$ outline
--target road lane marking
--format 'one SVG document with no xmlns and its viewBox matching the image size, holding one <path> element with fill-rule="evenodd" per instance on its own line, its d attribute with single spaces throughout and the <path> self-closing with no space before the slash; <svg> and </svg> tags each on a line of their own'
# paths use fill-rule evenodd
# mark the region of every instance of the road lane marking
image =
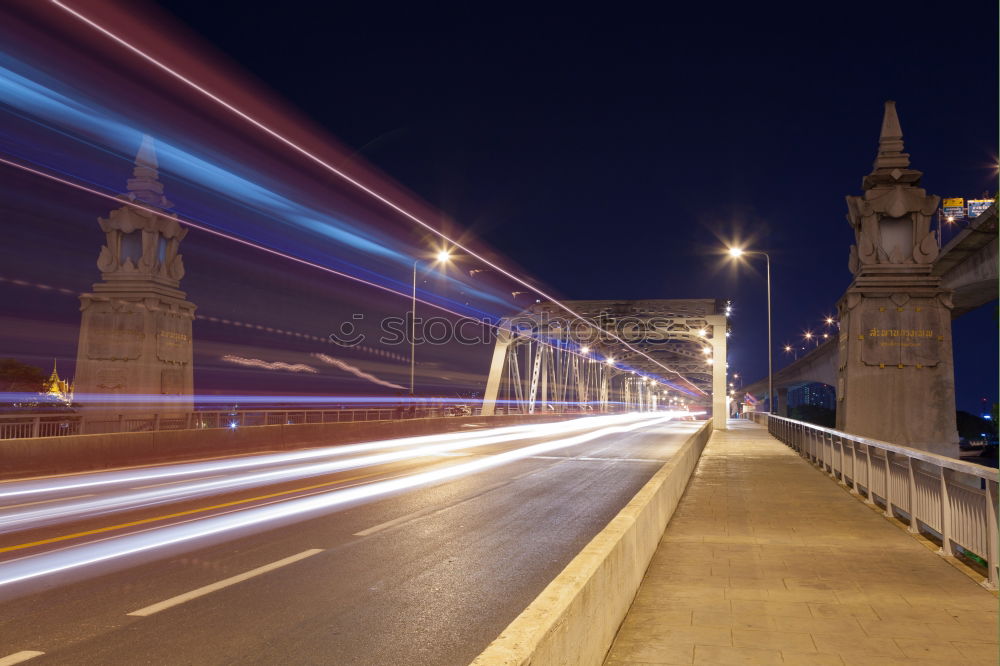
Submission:
<svg viewBox="0 0 1000 666">
<path fill-rule="evenodd" d="M 377 476 L 385 472 L 375 472 L 371 473 L 299 488 L 209 506 L 129 522 L 40 540 L 12 546 L 0 547 L 0 553 L 9 552 L 28 548 L 111 531 L 204 512 L 248 503 L 328 486 L 335 485 L 355 480 Z"/>
<path fill-rule="evenodd" d="M 0 658 L 0 666 L 12 666 L 14 665 L 44 654 L 45 652 L 25 650 Z"/>
<path fill-rule="evenodd" d="M 183 479 L 176 481 L 166 482 L 148 485 L 133 487 L 131 489 L 136 490 L 153 488 L 184 483 L 188 483 L 223 477 L 228 475 L 226 473 L 217 475 L 192 479 Z"/>
<path fill-rule="evenodd" d="M 126 614 L 132 616 L 145 617 L 235 584 L 294 563 L 322 552 L 322 549 L 310 549 L 300 553 L 246 572 L 196 589 Z M 1 661 L 0 666 L 4 666 Z"/>
<path fill-rule="evenodd" d="M 507 485 L 510 481 L 502 481 L 486 487 L 474 495 L 444 506 L 431 506 L 374 526 L 353 534 L 356 536 L 368 536 L 402 524 L 420 518 L 450 509 L 477 498 L 502 486 Z"/>
<path fill-rule="evenodd" d="M 11 505 L 0 506 L 0 511 L 9 509 L 18 508 L 54 502 L 79 499 L 94 496 L 94 494 L 83 494 L 85 495 L 80 495 L 68 497 L 63 497 Z M 0 666 L 2 666 L 2 662 L 0 662 Z"/>
</svg>

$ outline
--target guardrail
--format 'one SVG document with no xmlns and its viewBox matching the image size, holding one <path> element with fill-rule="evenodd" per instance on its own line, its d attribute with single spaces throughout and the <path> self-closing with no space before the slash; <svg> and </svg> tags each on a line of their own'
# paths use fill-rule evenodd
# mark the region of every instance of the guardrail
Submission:
<svg viewBox="0 0 1000 666">
<path fill-rule="evenodd" d="M 930 534 L 941 541 L 940 555 L 954 556 L 957 548 L 987 563 L 987 577 L 982 585 L 995 591 L 998 585 L 998 470 L 908 447 L 896 445 L 766 413 L 746 413 L 757 424 L 765 420 L 769 433 L 798 452 L 855 494 L 864 496 L 866 503 L 881 507 L 886 517 L 898 519 L 907 524 L 911 533 Z"/>
<path fill-rule="evenodd" d="M 253 426 L 357 422 L 419 418 L 436 418 L 450 416 L 479 416 L 481 407 L 460 408 L 445 405 L 433 407 L 409 407 L 334 409 L 325 408 L 276 410 L 230 410 L 198 411 L 185 414 L 131 416 L 123 414 L 114 419 L 97 421 L 88 419 L 84 430 L 81 414 L 0 414 L 0 440 L 85 434 L 98 434 L 215 428 L 233 428 Z M 497 408 L 496 415 L 522 413 L 517 407 Z M 547 413 L 556 414 L 569 413 L 573 410 L 554 410 Z M 573 413 L 591 413 L 578 410 Z"/>
</svg>

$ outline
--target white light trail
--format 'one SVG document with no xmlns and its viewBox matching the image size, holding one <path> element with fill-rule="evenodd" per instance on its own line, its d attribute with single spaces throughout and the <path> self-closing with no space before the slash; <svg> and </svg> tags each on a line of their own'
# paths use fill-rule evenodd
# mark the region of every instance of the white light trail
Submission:
<svg viewBox="0 0 1000 666">
<path fill-rule="evenodd" d="M 503 437 L 502 441 L 564 433 L 605 425 L 630 415 L 608 415 L 587 417 L 547 423 L 514 425 L 469 432 L 465 431 L 408 437 L 334 446 L 284 453 L 245 456 L 194 463 L 181 463 L 126 470 L 87 473 L 62 477 L 0 482 L 0 501 L 8 498 L 35 497 L 82 489 L 94 490 L 100 488 L 139 482 L 146 483 L 180 477 L 226 472 L 286 464 L 321 458 L 334 457 L 400 447 L 412 448 L 427 444 L 461 441 L 473 442 L 481 438 Z"/>
<path fill-rule="evenodd" d="M 280 370 L 292 372 L 302 372 L 318 374 L 318 370 L 308 365 L 300 363 L 296 364 L 291 364 L 279 361 L 270 362 L 259 359 L 254 359 L 231 355 L 223 355 L 220 360 L 246 367 L 251 367 L 270 370 Z"/>
<path fill-rule="evenodd" d="M 523 447 L 464 463 L 402 477 L 249 509 L 229 514 L 213 516 L 189 523 L 178 524 L 16 559 L 0 564 L 0 587 L 174 545 L 184 544 L 207 537 L 232 533 L 240 528 L 261 527 L 282 520 L 297 522 L 341 506 L 472 474 L 528 457 L 574 446 L 603 437 L 619 434 L 669 421 L 676 415 L 668 413 L 651 418 L 649 414 L 629 414 L 636 422 L 612 425 L 585 433 Z"/>
<path fill-rule="evenodd" d="M 429 444 L 392 451 L 254 473 L 230 475 L 210 480 L 195 480 L 187 484 L 115 494 L 108 496 L 20 509 L 14 512 L 0 515 L 0 534 L 78 519 L 83 516 L 95 516 L 218 494 L 354 469 L 439 455 L 455 451 L 538 437 L 539 433 L 556 434 L 604 425 L 633 421 L 640 417 L 650 418 L 649 413 L 642 415 L 628 414 L 605 420 L 603 424 L 587 423 L 568 428 L 532 428 L 521 432 L 496 434 L 486 433 L 459 433 L 465 436 L 446 443 Z"/>
<path fill-rule="evenodd" d="M 312 355 L 322 361 L 354 375 L 358 377 L 372 382 L 376 384 L 396 389 L 405 390 L 405 387 L 380 379 L 350 364 L 322 353 L 314 353 Z"/>
</svg>

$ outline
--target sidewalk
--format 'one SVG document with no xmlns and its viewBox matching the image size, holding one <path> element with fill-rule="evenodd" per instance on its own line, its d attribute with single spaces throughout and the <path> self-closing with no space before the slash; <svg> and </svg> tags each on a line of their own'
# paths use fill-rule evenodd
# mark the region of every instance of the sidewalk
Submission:
<svg viewBox="0 0 1000 666">
<path fill-rule="evenodd" d="M 665 533 L 608 656 L 606 666 L 633 664 L 986 664 L 997 665 L 998 599 L 902 530 L 881 517 L 756 424 L 730 420 L 730 430 L 714 433 Z"/>
</svg>

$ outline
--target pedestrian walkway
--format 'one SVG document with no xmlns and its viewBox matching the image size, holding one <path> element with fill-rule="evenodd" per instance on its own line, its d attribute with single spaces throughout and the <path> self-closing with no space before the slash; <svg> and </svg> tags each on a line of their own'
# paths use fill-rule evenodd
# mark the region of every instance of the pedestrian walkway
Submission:
<svg viewBox="0 0 1000 666">
<path fill-rule="evenodd" d="M 765 428 L 746 421 L 730 421 L 731 430 L 714 432 L 682 500 L 668 526 L 607 659 L 606 666 L 633 664 L 982 664 L 997 666 L 998 598 L 859 500 L 786 446 L 768 435 Z"/>
</svg>

